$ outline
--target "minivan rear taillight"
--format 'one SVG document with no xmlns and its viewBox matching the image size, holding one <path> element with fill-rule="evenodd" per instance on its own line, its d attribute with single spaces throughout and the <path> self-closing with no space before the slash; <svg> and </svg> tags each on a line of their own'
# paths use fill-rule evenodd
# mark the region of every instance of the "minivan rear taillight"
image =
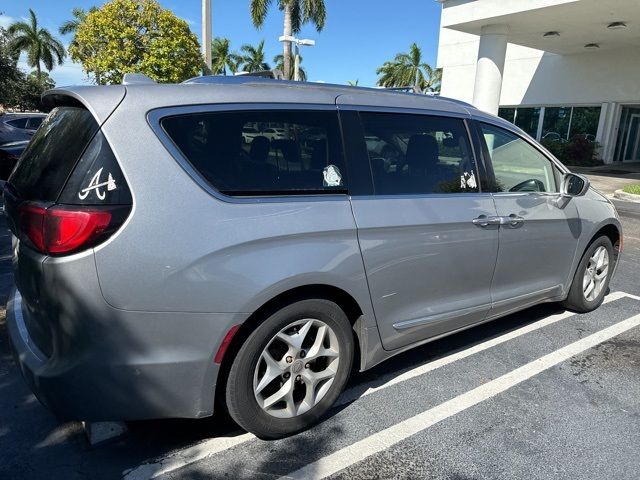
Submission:
<svg viewBox="0 0 640 480">
<path fill-rule="evenodd" d="M 54 205 L 48 207 L 33 203 L 24 203 L 18 207 L 18 228 L 22 237 L 28 239 L 32 246 L 40 252 L 50 255 L 63 255 L 72 253 L 95 246 L 108 238 L 125 220 L 131 208 L 130 206 L 110 206 L 90 207 L 63 205 Z"/>
</svg>

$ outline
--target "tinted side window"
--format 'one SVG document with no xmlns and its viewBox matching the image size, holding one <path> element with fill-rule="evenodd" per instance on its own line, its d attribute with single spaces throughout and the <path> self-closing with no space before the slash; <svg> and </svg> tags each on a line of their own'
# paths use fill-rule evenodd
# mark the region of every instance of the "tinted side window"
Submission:
<svg viewBox="0 0 640 480">
<path fill-rule="evenodd" d="M 244 111 L 239 112 L 209 112 L 168 117 L 161 121 L 162 127 L 191 164 L 213 187 L 228 195 L 262 195 L 326 193 L 346 193 L 346 169 L 344 164 L 336 112 L 282 111 Z"/>
<path fill-rule="evenodd" d="M 492 125 L 480 123 L 480 127 L 493 168 L 496 180 L 495 191 L 502 192 L 557 192 L 553 163 L 541 153 L 523 139 L 508 131 Z"/>
<path fill-rule="evenodd" d="M 477 179 L 467 132 L 463 120 L 451 118 L 422 115 L 375 113 L 361 113 L 366 143 L 374 182 L 375 192 L 380 195 L 478 192 Z"/>
</svg>

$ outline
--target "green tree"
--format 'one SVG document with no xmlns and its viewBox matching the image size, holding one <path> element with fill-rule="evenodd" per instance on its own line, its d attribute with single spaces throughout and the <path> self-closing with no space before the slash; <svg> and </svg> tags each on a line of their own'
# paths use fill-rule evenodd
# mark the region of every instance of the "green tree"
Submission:
<svg viewBox="0 0 640 480">
<path fill-rule="evenodd" d="M 310 22 L 315 25 L 317 31 L 320 32 L 324 27 L 326 20 L 326 9 L 324 0 L 276 0 L 279 10 L 283 12 L 284 16 L 283 36 L 291 36 L 298 33 L 304 23 Z M 255 26 L 259 28 L 263 25 L 269 10 L 275 0 L 251 0 L 250 5 L 250 11 L 252 20 Z M 290 42 L 283 42 L 283 72 L 286 79 L 291 79 L 292 75 L 292 47 Z"/>
<path fill-rule="evenodd" d="M 24 74 L 17 68 L 17 57 L 9 46 L 10 38 L 4 28 L 0 27 L 0 105 L 7 107 L 13 106 L 15 98 L 15 93 L 20 83 L 24 78 Z"/>
<path fill-rule="evenodd" d="M 65 21 L 59 28 L 59 33 L 63 35 L 74 34 L 74 37 L 69 46 L 75 45 L 77 49 L 77 44 L 75 38 L 75 34 L 80 26 L 86 19 L 89 14 L 97 11 L 99 7 L 91 6 L 87 12 L 81 8 L 72 8 L 72 19 Z M 93 81 L 97 84 L 102 84 L 100 72 L 98 70 L 93 72 L 87 72 L 90 79 L 93 74 Z M 82 57 L 86 58 L 91 56 L 91 52 L 83 52 Z"/>
<path fill-rule="evenodd" d="M 246 72 L 253 72 L 271 69 L 270 68 L 269 64 L 265 62 L 265 56 L 264 47 L 265 41 L 263 40 L 256 46 L 246 44 L 241 47 L 242 56 L 241 59 L 241 69 Z"/>
<path fill-rule="evenodd" d="M 398 53 L 393 60 L 386 62 L 375 72 L 380 76 L 377 83 L 381 86 L 386 87 L 402 87 L 411 86 L 420 88 L 423 91 L 439 91 L 441 73 L 438 69 L 434 69 L 427 63 L 422 61 L 422 52 L 415 42 L 410 47 L 409 52 Z"/>
<path fill-rule="evenodd" d="M 47 72 L 32 72 L 28 75 L 24 76 L 15 93 L 14 106 L 22 111 L 29 110 L 43 110 L 43 106 L 41 101 L 41 97 L 44 92 L 55 87 L 55 83 L 51 78 Z"/>
<path fill-rule="evenodd" d="M 202 69 L 203 63 L 197 38 L 190 30 L 188 24 L 170 11 L 161 7 L 156 0 L 112 0 L 93 12 L 88 13 L 84 21 L 77 26 L 74 42 L 69 48 L 71 58 L 82 63 L 85 73 L 100 72 L 102 83 L 120 83 L 124 74 L 130 72 L 136 72 L 145 74 L 159 82 L 180 82 L 190 77 L 197 76 Z"/>
<path fill-rule="evenodd" d="M 227 67 L 232 74 L 237 72 L 242 61 L 242 57 L 236 53 L 231 51 L 230 46 L 230 39 L 218 37 L 212 41 L 212 73 L 227 75 Z"/>
<path fill-rule="evenodd" d="M 273 61 L 275 64 L 275 68 L 282 71 L 284 75 L 285 70 L 284 59 L 283 54 L 279 54 L 274 57 Z M 292 55 L 290 62 L 290 70 L 289 75 L 285 74 L 285 78 L 294 78 L 294 74 L 295 56 Z M 304 68 L 300 67 L 299 72 L 300 77 L 300 81 L 307 81 L 307 76 L 306 72 Z M 300 62 L 301 64 L 303 60 L 303 56 L 299 56 Z"/>
<path fill-rule="evenodd" d="M 23 21 L 19 21 L 10 25 L 7 31 L 12 38 L 10 42 L 10 48 L 17 53 L 25 52 L 27 55 L 27 62 L 29 66 L 36 69 L 37 77 L 41 79 L 41 62 L 48 71 L 53 70 L 56 60 L 59 65 L 62 64 L 66 55 L 64 47 L 60 41 L 55 38 L 46 28 L 39 27 L 37 17 L 33 10 L 29 9 L 30 18 L 28 22 Z"/>
<path fill-rule="evenodd" d="M 359 79 L 355 79 L 357 80 L 348 80 L 347 82 L 349 86 L 358 86 L 359 84 Z"/>
</svg>

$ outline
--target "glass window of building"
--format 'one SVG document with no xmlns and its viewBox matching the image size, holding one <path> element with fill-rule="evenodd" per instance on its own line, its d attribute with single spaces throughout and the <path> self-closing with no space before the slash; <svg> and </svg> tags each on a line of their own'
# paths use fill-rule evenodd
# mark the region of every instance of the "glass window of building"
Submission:
<svg viewBox="0 0 640 480">
<path fill-rule="evenodd" d="M 537 107 L 533 107 L 531 108 L 517 108 L 515 118 L 515 124 L 531 136 L 535 138 L 537 135 L 538 126 L 540 115 L 541 108 Z"/>
<path fill-rule="evenodd" d="M 502 107 L 500 108 L 499 109 L 498 116 L 503 119 L 513 123 L 515 119 L 515 116 L 516 108 L 506 107 Z"/>
<path fill-rule="evenodd" d="M 568 138 L 571 113 L 571 107 L 566 107 L 546 107 L 544 116 L 542 134 L 542 140 L 560 141 L 567 140 Z"/>
<path fill-rule="evenodd" d="M 573 107 L 569 138 L 572 139 L 576 137 L 585 139 L 591 142 L 595 142 L 596 135 L 601 111 L 601 107 Z"/>
</svg>

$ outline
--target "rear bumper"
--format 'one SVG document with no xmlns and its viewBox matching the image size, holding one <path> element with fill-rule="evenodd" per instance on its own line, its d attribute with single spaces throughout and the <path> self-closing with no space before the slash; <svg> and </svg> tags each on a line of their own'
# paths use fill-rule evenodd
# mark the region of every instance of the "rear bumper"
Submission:
<svg viewBox="0 0 640 480">
<path fill-rule="evenodd" d="M 219 344 L 230 327 L 241 321 L 233 314 L 214 314 L 126 312 L 113 309 L 108 317 L 110 332 L 102 331 L 98 328 L 87 328 L 88 335 L 80 337 L 90 345 L 66 348 L 64 357 L 59 356 L 56 348 L 50 357 L 45 356 L 30 338 L 24 316 L 28 314 L 18 291 L 14 289 L 7 304 L 7 324 L 14 357 L 28 385 L 40 401 L 62 419 L 90 421 L 137 420 L 160 418 L 197 418 L 211 415 L 213 411 L 216 380 L 219 366 L 212 362 Z M 104 318 L 96 319 L 82 318 L 85 324 L 104 324 Z"/>
</svg>

